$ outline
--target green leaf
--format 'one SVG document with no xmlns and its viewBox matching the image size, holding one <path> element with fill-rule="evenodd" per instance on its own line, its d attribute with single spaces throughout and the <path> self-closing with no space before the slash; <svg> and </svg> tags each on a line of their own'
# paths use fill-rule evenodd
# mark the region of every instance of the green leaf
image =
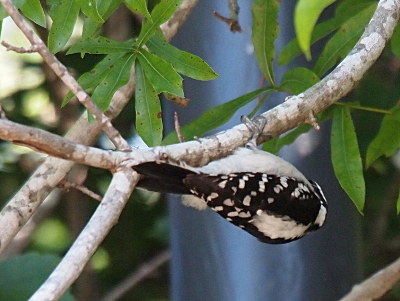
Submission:
<svg viewBox="0 0 400 301">
<path fill-rule="evenodd" d="M 264 87 L 254 91 L 221 105 L 215 107 L 207 111 L 200 117 L 189 124 L 185 126 L 181 127 L 181 134 L 189 140 L 196 136 L 200 137 L 212 130 L 224 124 L 231 119 L 234 114 L 242 107 L 250 102 L 263 93 L 274 90 L 274 88 L 268 87 Z M 173 144 L 178 142 L 177 136 L 175 131 L 172 131 L 162 142 L 163 145 Z"/>
<path fill-rule="evenodd" d="M 9 15 L 3 6 L 4 5 L 0 5 L 0 20 L 2 20 L 8 16 Z M 13 0 L 12 2 L 16 8 L 20 8 L 27 0 Z"/>
<path fill-rule="evenodd" d="M 282 78 L 281 83 L 280 89 L 287 92 L 295 95 L 300 93 L 306 90 L 312 86 L 320 80 L 316 74 L 310 70 L 306 68 L 298 67 L 300 68 L 295 68 L 290 70 L 286 72 Z"/>
<path fill-rule="evenodd" d="M 20 8 L 23 14 L 28 18 L 40 26 L 46 28 L 46 18 L 43 9 L 41 5 L 40 0 L 28 0 L 30 1 L 25 1 L 25 2 Z"/>
<path fill-rule="evenodd" d="M 70 48 L 67 54 L 80 53 L 101 54 L 124 53 L 133 52 L 132 43 L 133 45 L 133 40 L 129 40 L 122 43 L 100 36 L 96 38 L 90 38 L 77 43 Z"/>
<path fill-rule="evenodd" d="M 156 31 L 162 23 L 166 22 L 173 14 L 179 6 L 183 0 L 161 0 L 161 2 L 157 4 L 154 8 L 151 13 L 151 20 L 147 20 L 144 24 L 138 37 L 136 45 L 139 50 Z"/>
<path fill-rule="evenodd" d="M 82 11 L 86 16 L 92 19 L 98 23 L 104 23 L 104 21 L 98 10 L 98 5 L 96 0 L 76 0 L 79 4 Z"/>
<path fill-rule="evenodd" d="M 277 16 L 279 9 L 279 1 L 273 0 L 254 0 L 252 7 L 253 22 L 252 31 L 252 42 L 253 42 L 256 59 L 265 78 L 270 84 L 274 86 L 273 62 L 275 58 L 275 50 L 274 43 L 279 33 L 279 27 L 277 21 Z"/>
<path fill-rule="evenodd" d="M 149 147 L 160 145 L 162 138 L 163 127 L 160 101 L 157 93 L 151 83 L 144 74 L 144 70 L 140 64 L 136 64 L 135 67 L 136 76 L 135 99 L 136 121 L 136 130 L 140 136 Z"/>
<path fill-rule="evenodd" d="M 139 61 L 142 66 L 147 78 L 150 80 L 155 89 L 156 89 L 157 93 L 166 92 L 182 97 L 185 97 L 182 88 L 182 79 L 169 63 L 154 55 L 142 48 L 139 53 L 138 57 Z"/>
<path fill-rule="evenodd" d="M 97 9 L 102 19 L 105 20 L 113 13 L 124 0 L 98 0 L 97 3 Z M 89 18 L 84 19 L 84 23 L 82 35 L 82 39 L 87 39 L 93 37 L 99 29 L 102 24 L 101 22 L 97 22 L 95 19 Z"/>
<path fill-rule="evenodd" d="M 366 8 L 360 11 L 347 21 L 340 28 L 327 43 L 323 50 L 323 51 L 315 65 L 314 72 L 321 77 L 338 62 L 346 56 L 354 46 L 364 31 L 365 27 L 371 18 L 376 8 L 377 3 L 372 3 Z"/>
<path fill-rule="evenodd" d="M 59 52 L 66 44 L 71 36 L 78 16 L 79 10 L 79 6 L 75 0 L 64 0 L 52 6 L 52 15 L 53 23 L 49 33 L 48 42 L 48 46 L 50 50 L 54 53 Z"/>
<path fill-rule="evenodd" d="M 112 54 L 108 55 L 103 59 L 90 71 L 83 74 L 78 78 L 78 82 L 84 90 L 87 90 L 100 84 L 100 83 L 107 75 L 110 70 L 114 66 L 116 61 L 125 54 L 121 53 L 118 53 L 116 54 Z M 75 95 L 71 92 L 69 92 L 65 97 L 62 102 L 61 107 L 65 106 L 71 99 Z"/>
<path fill-rule="evenodd" d="M 122 53 L 108 55 L 102 60 L 89 72 L 85 73 L 79 77 L 78 82 L 85 91 L 100 84 L 108 74 L 114 67 L 117 61 L 126 54 Z M 65 106 L 70 100 L 74 96 L 72 92 L 69 92 L 63 101 L 61 107 Z"/>
<path fill-rule="evenodd" d="M 400 24 L 397 24 L 397 25 L 391 38 L 391 42 L 390 43 L 392 52 L 399 58 L 400 58 Z"/>
<path fill-rule="evenodd" d="M 125 0 L 125 3 L 130 10 L 135 13 L 139 13 L 143 15 L 145 17 L 149 19 L 151 19 L 151 17 L 147 8 L 147 1 L 145 0 Z"/>
<path fill-rule="evenodd" d="M 4 260 L 0 262 L 0 300 L 15 301 L 28 300 L 31 296 L 48 277 L 57 265 L 60 259 L 52 255 L 41 255 L 33 253 L 27 253 L 27 254 L 15 256 L 9 259 Z M 60 300 L 63 301 L 75 301 L 69 289 Z"/>
<path fill-rule="evenodd" d="M 136 54 L 124 54 L 117 60 L 115 62 L 106 73 L 104 77 L 100 83 L 95 89 L 92 95 L 92 98 L 102 111 L 104 111 L 108 108 L 111 101 L 112 97 L 117 90 L 128 82 L 130 77 L 130 72 L 133 63 L 136 57 Z"/>
<path fill-rule="evenodd" d="M 377 3 L 373 0 L 369 1 L 361 0 L 352 0 L 340 3 L 337 8 L 335 13 L 335 17 L 331 19 L 316 25 L 313 31 L 311 40 L 311 44 L 313 44 L 330 34 L 336 30 L 345 22 L 351 18 L 360 11 L 371 5 L 371 2 Z M 294 39 L 286 45 L 282 51 L 279 56 L 278 65 L 285 65 L 302 53 L 298 43 L 297 39 Z M 343 5 L 348 3 L 351 3 L 351 5 Z"/>
<path fill-rule="evenodd" d="M 153 35 L 146 44 L 150 51 L 155 53 L 159 57 L 168 62 L 171 63 L 175 70 L 182 74 L 195 79 L 200 80 L 210 80 L 219 77 L 210 66 L 203 60 L 197 56 L 181 50 L 173 46 L 166 41 L 162 38 L 157 35 Z"/>
<path fill-rule="evenodd" d="M 384 155 L 389 158 L 400 146 L 400 107 L 397 107 L 390 110 L 393 113 L 385 116 L 382 121 L 380 129 L 377 135 L 373 140 L 369 146 L 367 150 L 366 159 L 366 168 L 370 167 L 373 162 L 380 157 Z"/>
<path fill-rule="evenodd" d="M 356 135 L 349 108 L 345 106 L 336 106 L 335 108 L 331 134 L 331 152 L 333 168 L 336 176 L 341 186 L 347 193 L 361 213 L 363 209 L 365 200 L 365 185 L 362 164 Z"/>
<path fill-rule="evenodd" d="M 337 0 L 321 0 L 317 1 L 313 0 L 299 0 L 296 5 L 295 9 L 294 22 L 296 34 L 300 48 L 303 52 L 308 60 L 312 59 L 311 58 L 310 48 L 311 36 L 315 25 L 320 15 L 325 8 Z"/>
</svg>

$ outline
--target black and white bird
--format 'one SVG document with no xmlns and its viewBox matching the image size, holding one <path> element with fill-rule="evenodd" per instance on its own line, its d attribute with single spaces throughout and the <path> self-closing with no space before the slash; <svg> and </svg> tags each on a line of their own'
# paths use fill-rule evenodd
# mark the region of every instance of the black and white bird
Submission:
<svg viewBox="0 0 400 301">
<path fill-rule="evenodd" d="M 254 141 L 250 141 L 245 147 L 240 147 L 227 157 L 212 162 L 202 167 L 178 166 L 163 162 L 148 162 L 133 166 L 134 170 L 143 175 L 137 186 L 152 191 L 196 196 L 188 204 L 194 207 L 208 206 L 228 221 L 246 231 L 265 243 L 278 244 L 290 242 L 301 238 L 308 232 L 319 229 L 323 224 L 327 215 L 327 202 L 320 187 L 316 182 L 309 180 L 290 163 L 270 153 L 258 149 Z"/>
</svg>

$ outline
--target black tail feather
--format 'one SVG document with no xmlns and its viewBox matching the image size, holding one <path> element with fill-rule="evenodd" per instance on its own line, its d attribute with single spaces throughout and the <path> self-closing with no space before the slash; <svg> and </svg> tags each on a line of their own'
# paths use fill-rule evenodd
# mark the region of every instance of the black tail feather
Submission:
<svg viewBox="0 0 400 301">
<path fill-rule="evenodd" d="M 150 162 L 146 162 L 132 167 L 134 170 L 143 175 L 143 178 L 139 181 L 138 186 L 139 187 L 147 190 L 165 193 L 182 194 L 191 194 L 191 193 L 184 183 L 183 180 L 187 175 L 191 174 L 195 174 L 196 172 L 177 166 L 164 163 Z"/>
</svg>

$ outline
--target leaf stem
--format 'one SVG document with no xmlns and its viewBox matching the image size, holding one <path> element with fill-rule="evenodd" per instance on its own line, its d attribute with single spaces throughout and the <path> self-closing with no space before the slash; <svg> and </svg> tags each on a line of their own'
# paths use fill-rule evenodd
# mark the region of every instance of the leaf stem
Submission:
<svg viewBox="0 0 400 301">
<path fill-rule="evenodd" d="M 342 106 L 346 106 L 353 109 L 368 111 L 372 112 L 385 114 L 390 115 L 392 114 L 392 112 L 388 110 L 381 109 L 375 108 L 367 107 L 356 105 L 345 103 L 337 102 L 334 104 Z"/>
</svg>

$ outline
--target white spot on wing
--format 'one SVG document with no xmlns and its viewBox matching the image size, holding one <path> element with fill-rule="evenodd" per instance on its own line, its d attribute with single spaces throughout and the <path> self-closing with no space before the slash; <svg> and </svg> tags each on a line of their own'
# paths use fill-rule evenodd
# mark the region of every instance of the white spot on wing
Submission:
<svg viewBox="0 0 400 301">
<path fill-rule="evenodd" d="M 247 195 L 243 200 L 243 205 L 246 206 L 250 206 L 251 198 L 251 196 Z"/>
<path fill-rule="evenodd" d="M 251 216 L 250 212 L 242 212 L 244 211 L 240 212 L 238 216 L 242 218 L 247 218 L 251 217 Z"/>
<path fill-rule="evenodd" d="M 245 181 L 243 179 L 239 179 L 239 183 L 238 188 L 240 189 L 244 189 L 245 187 Z"/>
<path fill-rule="evenodd" d="M 211 208 L 218 212 L 219 211 L 223 211 L 224 207 L 222 206 L 218 206 Z"/>
<path fill-rule="evenodd" d="M 273 203 L 274 202 L 274 198 L 268 198 L 267 201 L 269 204 Z"/>
<path fill-rule="evenodd" d="M 265 185 L 263 181 L 259 181 L 259 192 L 263 192 L 261 193 L 265 192 Z"/>
<path fill-rule="evenodd" d="M 237 211 L 234 211 L 230 212 L 226 215 L 229 217 L 237 217 L 238 216 L 238 212 Z"/>
<path fill-rule="evenodd" d="M 232 199 L 227 199 L 225 200 L 224 200 L 223 204 L 227 206 L 234 206 L 234 203 Z"/>
<path fill-rule="evenodd" d="M 222 181 L 217 185 L 221 188 L 225 188 L 227 181 L 228 180 L 223 180 L 225 181 Z"/>
</svg>

